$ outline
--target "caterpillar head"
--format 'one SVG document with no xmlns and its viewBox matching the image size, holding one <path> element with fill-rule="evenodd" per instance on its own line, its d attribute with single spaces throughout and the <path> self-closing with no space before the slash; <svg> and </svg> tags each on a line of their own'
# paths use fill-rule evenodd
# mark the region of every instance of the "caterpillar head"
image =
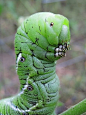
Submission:
<svg viewBox="0 0 86 115">
<path fill-rule="evenodd" d="M 70 42 L 70 35 L 69 26 L 69 22 L 67 18 L 63 16 L 58 14 L 54 14 L 49 12 L 40 12 L 42 13 L 37 13 L 32 15 L 24 21 L 20 27 L 18 28 L 15 40 L 15 48 L 16 56 L 20 53 L 25 53 L 34 56 L 43 60 L 54 61 L 62 57 L 68 49 Z M 60 48 L 61 47 L 63 48 Z"/>
</svg>

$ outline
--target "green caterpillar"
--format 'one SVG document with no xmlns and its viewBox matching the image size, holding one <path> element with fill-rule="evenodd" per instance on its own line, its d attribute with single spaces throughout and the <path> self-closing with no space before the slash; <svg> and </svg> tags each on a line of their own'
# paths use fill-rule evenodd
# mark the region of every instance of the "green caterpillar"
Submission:
<svg viewBox="0 0 86 115">
<path fill-rule="evenodd" d="M 69 23 L 68 19 L 61 15 L 48 12 L 41 12 L 39 13 L 33 14 L 33 15 L 26 19 L 18 29 L 16 34 L 15 37 L 15 43 L 16 63 L 16 70 L 19 77 L 20 83 L 20 92 L 15 96 L 10 98 L 4 99 L 0 101 L 0 115 L 55 115 L 55 108 L 56 108 L 59 96 L 59 89 L 60 85 L 58 77 L 55 70 L 56 66 L 56 60 L 60 59 L 61 57 L 65 56 L 66 50 L 69 50 L 70 38 Z"/>
</svg>

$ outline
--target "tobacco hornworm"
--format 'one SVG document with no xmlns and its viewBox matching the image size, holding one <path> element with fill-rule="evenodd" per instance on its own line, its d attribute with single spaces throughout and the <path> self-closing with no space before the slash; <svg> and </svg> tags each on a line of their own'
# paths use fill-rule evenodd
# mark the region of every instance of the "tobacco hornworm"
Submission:
<svg viewBox="0 0 86 115">
<path fill-rule="evenodd" d="M 0 102 L 0 115 L 55 115 L 55 110 L 59 96 L 59 79 L 57 75 L 55 70 L 56 66 L 56 60 L 60 59 L 61 57 L 65 56 L 66 50 L 68 50 L 68 48 L 70 41 L 69 22 L 67 18 L 61 15 L 48 12 L 42 12 L 34 14 L 33 15 L 26 19 L 18 29 L 16 34 L 15 37 L 15 43 L 16 63 L 16 70 L 19 77 L 20 83 L 20 91 L 16 96 L 2 100 Z"/>
</svg>

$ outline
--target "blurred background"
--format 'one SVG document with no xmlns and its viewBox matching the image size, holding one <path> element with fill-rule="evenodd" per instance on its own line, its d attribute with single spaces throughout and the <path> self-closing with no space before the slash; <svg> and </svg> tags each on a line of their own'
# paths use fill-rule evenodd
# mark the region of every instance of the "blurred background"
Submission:
<svg viewBox="0 0 86 115">
<path fill-rule="evenodd" d="M 14 42 L 15 34 L 18 27 L 24 19 L 34 13 L 43 11 L 44 12 L 52 12 L 57 14 L 61 14 L 65 16 L 69 19 L 70 24 L 71 38 L 71 50 L 67 51 L 67 56 L 57 61 L 57 64 L 56 71 L 59 77 L 61 83 L 60 94 L 60 98 L 59 100 L 63 103 L 61 108 L 60 106 L 58 111 L 62 111 L 71 106 L 77 103 L 83 99 L 86 98 L 86 0 L 0 0 L 0 99 L 11 96 L 19 92 L 19 82 L 18 77 L 15 70 L 15 61 Z"/>
</svg>

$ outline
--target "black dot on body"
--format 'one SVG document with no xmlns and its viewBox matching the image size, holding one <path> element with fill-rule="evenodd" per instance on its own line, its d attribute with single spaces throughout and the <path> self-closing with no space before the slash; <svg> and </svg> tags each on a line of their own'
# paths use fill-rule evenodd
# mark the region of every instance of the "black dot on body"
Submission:
<svg viewBox="0 0 86 115">
<path fill-rule="evenodd" d="M 52 21 L 50 24 L 51 28 L 54 24 Z"/>
<path fill-rule="evenodd" d="M 32 89 L 34 88 L 30 85 L 26 88 L 30 91 L 34 90 Z"/>
<path fill-rule="evenodd" d="M 22 56 L 20 59 L 21 62 L 24 62 L 25 60 L 24 56 L 23 58 Z"/>
</svg>

